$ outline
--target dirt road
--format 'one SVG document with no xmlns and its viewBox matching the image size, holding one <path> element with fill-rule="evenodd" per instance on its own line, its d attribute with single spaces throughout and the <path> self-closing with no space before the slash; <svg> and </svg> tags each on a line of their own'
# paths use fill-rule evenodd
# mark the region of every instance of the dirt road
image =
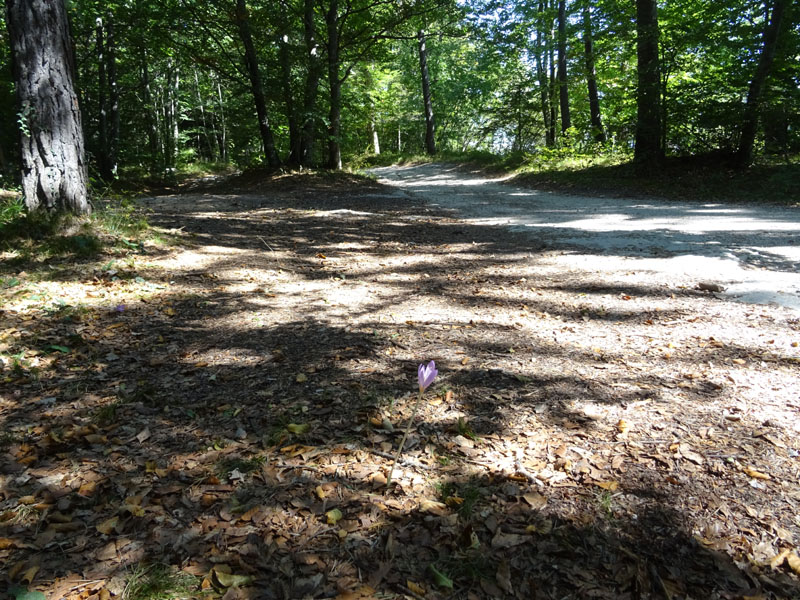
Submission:
<svg viewBox="0 0 800 600">
<path fill-rule="evenodd" d="M 592 271 L 608 271 L 610 276 L 635 271 L 657 283 L 692 287 L 698 284 L 711 284 L 712 289 L 724 288 L 717 296 L 750 303 L 775 304 L 800 311 L 800 210 L 766 205 L 731 205 L 716 203 L 679 203 L 651 198 L 641 199 L 576 196 L 521 188 L 445 164 L 426 164 L 413 166 L 376 168 L 371 171 L 382 182 L 398 187 L 403 193 L 423 197 L 432 205 L 452 211 L 472 224 L 505 225 L 514 230 L 527 232 L 550 247 L 566 250 L 561 259 L 566 268 Z"/>
</svg>

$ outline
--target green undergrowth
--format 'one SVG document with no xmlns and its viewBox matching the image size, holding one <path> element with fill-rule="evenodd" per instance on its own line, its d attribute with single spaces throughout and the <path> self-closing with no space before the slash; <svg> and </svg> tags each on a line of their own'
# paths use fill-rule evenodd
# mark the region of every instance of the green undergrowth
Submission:
<svg viewBox="0 0 800 600">
<path fill-rule="evenodd" d="M 64 215 L 50 215 L 43 213 L 27 213 L 19 196 L 3 195 L 0 199 L 0 250 L 7 265 L 15 267 L 61 259 L 92 259 L 107 255 L 142 251 L 145 242 L 161 244 L 166 242 L 160 234 L 150 228 L 145 217 L 128 198 L 111 196 L 95 200 L 93 213 L 86 216 Z"/>
<path fill-rule="evenodd" d="M 126 581 L 126 586 L 122 595 L 123 600 L 175 600 L 196 597 L 198 585 L 197 579 L 189 574 L 183 573 L 165 565 L 144 565 L 140 564 L 131 571 Z"/>
<path fill-rule="evenodd" d="M 631 160 L 618 157 L 598 158 L 591 157 L 563 159 L 553 163 L 531 160 L 515 171 L 513 183 L 538 188 L 581 194 L 594 194 L 629 197 L 640 196 L 658 197 L 675 200 L 724 202 L 766 202 L 797 206 L 800 202 L 800 164 L 793 164 L 785 161 L 763 160 L 746 170 L 733 169 L 727 161 L 714 157 L 696 157 L 670 157 L 665 160 L 658 171 L 645 177 L 639 174 Z"/>
</svg>

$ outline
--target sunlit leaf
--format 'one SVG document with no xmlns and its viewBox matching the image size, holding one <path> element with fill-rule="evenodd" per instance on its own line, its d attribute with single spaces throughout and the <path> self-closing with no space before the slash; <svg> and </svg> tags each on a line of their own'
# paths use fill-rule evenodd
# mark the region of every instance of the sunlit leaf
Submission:
<svg viewBox="0 0 800 600">
<path fill-rule="evenodd" d="M 606 481 L 602 482 L 596 482 L 597 486 L 609 491 L 616 491 L 619 486 L 619 482 L 615 481 Z"/>
<path fill-rule="evenodd" d="M 771 479 L 770 475 L 756 470 L 751 467 L 743 467 L 743 472 L 754 479 L 769 480 Z"/>
<path fill-rule="evenodd" d="M 286 429 L 293 434 L 304 434 L 310 430 L 310 424 L 306 423 L 300 424 L 291 423 L 286 425 Z"/>
<path fill-rule="evenodd" d="M 331 525 L 336 525 L 338 521 L 343 518 L 343 513 L 338 508 L 327 511 L 329 512 L 325 512 L 327 523 Z"/>
</svg>

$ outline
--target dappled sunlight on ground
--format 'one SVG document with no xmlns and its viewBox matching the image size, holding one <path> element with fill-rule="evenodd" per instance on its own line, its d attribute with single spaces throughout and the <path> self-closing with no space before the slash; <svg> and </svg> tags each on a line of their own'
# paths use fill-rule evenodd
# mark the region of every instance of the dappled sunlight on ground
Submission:
<svg viewBox="0 0 800 600">
<path fill-rule="evenodd" d="M 797 597 L 800 586 L 789 560 L 800 542 L 798 456 L 800 321 L 788 308 L 733 303 L 695 287 L 691 277 L 665 273 L 641 257 L 617 266 L 616 255 L 587 259 L 575 249 L 547 249 L 526 234 L 471 223 L 374 184 L 315 196 L 298 187 L 269 192 L 160 198 L 142 201 L 155 225 L 181 234 L 183 243 L 166 254 L 145 248 L 111 276 L 103 263 L 52 267 L 50 280 L 16 272 L 19 284 L 2 290 L 0 419 L 4 454 L 0 463 L 0 555 L 7 580 L 46 592 L 48 599 L 121 598 L 133 568 L 156 564 L 189 575 L 193 595 L 214 598 L 610 598 L 678 598 Z M 425 394 L 389 491 L 385 479 L 416 398 L 417 365 L 435 359 L 440 374 Z"/>
</svg>

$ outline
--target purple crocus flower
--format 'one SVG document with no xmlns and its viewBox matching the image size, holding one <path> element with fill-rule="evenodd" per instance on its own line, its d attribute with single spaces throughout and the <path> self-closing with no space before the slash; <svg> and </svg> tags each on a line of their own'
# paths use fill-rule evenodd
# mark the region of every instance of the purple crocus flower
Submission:
<svg viewBox="0 0 800 600">
<path fill-rule="evenodd" d="M 433 382 L 438 373 L 435 365 L 435 361 L 431 360 L 428 365 L 420 364 L 418 368 L 418 379 L 420 392 L 424 392 L 427 387 Z"/>
</svg>

